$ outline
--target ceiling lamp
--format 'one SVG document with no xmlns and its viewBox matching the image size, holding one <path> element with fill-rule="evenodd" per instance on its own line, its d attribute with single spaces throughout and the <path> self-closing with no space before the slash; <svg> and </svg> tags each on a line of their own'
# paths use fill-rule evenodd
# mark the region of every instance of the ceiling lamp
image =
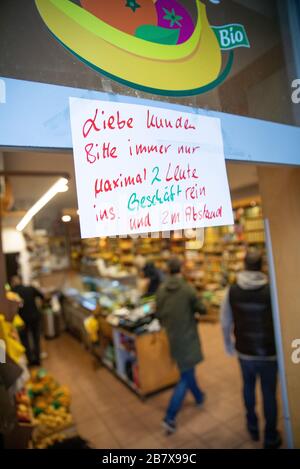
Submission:
<svg viewBox="0 0 300 469">
<path fill-rule="evenodd" d="M 16 228 L 18 231 L 22 231 L 28 224 L 37 213 L 58 193 L 68 191 L 68 179 L 64 178 L 60 178 L 55 184 L 53 184 L 47 192 L 29 209 L 21 220 L 18 224 Z"/>
</svg>

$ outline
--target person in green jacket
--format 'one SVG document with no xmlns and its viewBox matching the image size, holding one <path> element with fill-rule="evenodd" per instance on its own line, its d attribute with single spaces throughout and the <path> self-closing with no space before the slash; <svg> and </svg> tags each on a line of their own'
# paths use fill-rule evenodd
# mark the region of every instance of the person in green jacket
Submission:
<svg viewBox="0 0 300 469">
<path fill-rule="evenodd" d="M 181 261 L 176 257 L 172 257 L 168 263 L 169 276 L 159 289 L 156 296 L 157 316 L 166 331 L 169 341 L 171 354 L 178 366 L 180 373 L 180 379 L 173 392 L 165 417 L 163 421 L 163 425 L 167 432 L 172 433 L 176 430 L 176 417 L 181 407 L 188 389 L 192 392 L 197 406 L 201 406 L 204 402 L 205 396 L 203 392 L 199 387 L 195 378 L 195 366 L 203 360 L 203 356 L 196 322 L 195 313 L 205 314 L 205 309 L 198 297 L 194 288 L 185 281 L 181 273 L 182 265 Z"/>
</svg>

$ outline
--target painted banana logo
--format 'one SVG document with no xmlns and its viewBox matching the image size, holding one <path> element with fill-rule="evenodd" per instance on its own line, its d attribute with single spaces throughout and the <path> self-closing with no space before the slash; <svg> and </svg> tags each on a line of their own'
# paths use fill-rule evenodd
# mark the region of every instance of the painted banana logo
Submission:
<svg viewBox="0 0 300 469">
<path fill-rule="evenodd" d="M 82 0 L 81 3 L 84 8 L 67 0 L 35 0 L 39 13 L 50 31 L 60 43 L 72 53 L 88 65 L 109 77 L 129 86 L 156 94 L 179 96 L 198 94 L 209 90 L 220 84 L 229 73 L 232 63 L 232 51 L 226 66 L 221 73 L 222 54 L 215 34 L 208 22 L 205 6 L 199 0 L 195 0 L 197 11 L 197 19 L 194 25 L 188 12 L 175 0 L 138 0 L 116 1 L 122 4 L 124 14 L 117 15 L 115 2 Z"/>
</svg>

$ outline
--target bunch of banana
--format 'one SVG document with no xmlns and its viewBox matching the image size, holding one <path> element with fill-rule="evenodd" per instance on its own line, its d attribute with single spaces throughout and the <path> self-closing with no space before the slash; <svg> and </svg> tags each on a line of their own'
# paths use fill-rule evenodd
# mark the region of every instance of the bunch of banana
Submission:
<svg viewBox="0 0 300 469">
<path fill-rule="evenodd" d="M 54 391 L 53 396 L 53 403 L 54 407 L 58 408 L 62 406 L 63 407 L 69 408 L 71 401 L 71 394 L 69 388 L 66 386 L 60 386 Z"/>
<path fill-rule="evenodd" d="M 66 439 L 66 435 L 63 433 L 59 433 L 59 434 L 52 436 L 47 437 L 42 439 L 39 443 L 35 445 L 35 448 L 40 449 L 45 449 L 51 446 L 55 443 L 63 441 Z"/>
<path fill-rule="evenodd" d="M 34 441 L 40 441 L 40 439 L 55 433 L 61 432 L 64 429 L 72 425 L 73 423 L 72 415 L 62 408 L 57 410 L 52 409 L 48 411 L 52 413 L 44 413 L 39 415 L 35 420 L 36 427 L 34 437 Z"/>
<path fill-rule="evenodd" d="M 14 301 L 20 303 L 22 302 L 22 298 L 16 293 L 12 291 L 8 291 L 7 290 L 6 295 L 7 300 L 12 301 Z"/>
</svg>

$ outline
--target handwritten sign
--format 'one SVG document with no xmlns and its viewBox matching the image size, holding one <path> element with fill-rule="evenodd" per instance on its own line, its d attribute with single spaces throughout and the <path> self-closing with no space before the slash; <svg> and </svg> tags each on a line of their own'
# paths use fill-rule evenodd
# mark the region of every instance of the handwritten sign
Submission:
<svg viewBox="0 0 300 469">
<path fill-rule="evenodd" d="M 82 238 L 115 235 L 123 235 L 233 224 L 232 210 L 225 165 L 220 119 L 201 116 L 194 114 L 141 105 L 70 98 L 70 108 L 72 135 L 81 231 Z"/>
</svg>

